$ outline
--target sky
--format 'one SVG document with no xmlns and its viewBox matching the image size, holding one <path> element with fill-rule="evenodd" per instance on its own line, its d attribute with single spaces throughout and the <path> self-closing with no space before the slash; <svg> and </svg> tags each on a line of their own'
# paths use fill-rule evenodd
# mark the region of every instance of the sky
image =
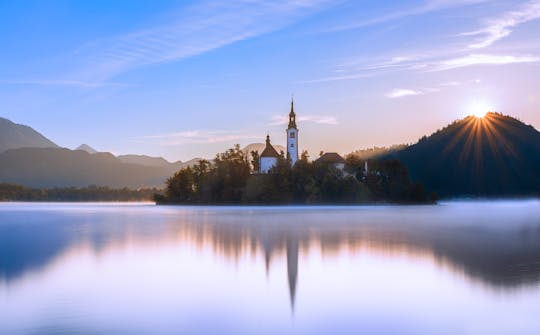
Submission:
<svg viewBox="0 0 540 335">
<path fill-rule="evenodd" d="M 299 130 L 299 147 L 315 157 L 320 150 L 345 154 L 357 149 L 414 142 L 453 121 L 480 110 L 490 110 L 513 116 L 540 129 L 540 1 L 427 0 L 423 1 L 300 0 L 186 1 L 159 0 L 135 1 L 80 0 L 28 1 L 5 0 L 0 2 L 0 117 L 31 126 L 61 146 L 71 148 L 86 143 L 98 150 L 121 154 L 133 153 L 164 157 L 169 160 L 186 160 L 196 157 L 210 158 L 237 143 L 244 145 L 264 140 L 268 132 L 274 144 L 285 144 L 286 119 L 293 95 Z"/>
</svg>

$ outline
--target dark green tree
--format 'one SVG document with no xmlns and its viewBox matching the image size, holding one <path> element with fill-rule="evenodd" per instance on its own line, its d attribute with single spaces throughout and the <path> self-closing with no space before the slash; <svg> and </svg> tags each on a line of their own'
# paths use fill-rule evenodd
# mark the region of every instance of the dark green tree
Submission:
<svg viewBox="0 0 540 335">
<path fill-rule="evenodd" d="M 257 150 L 253 150 L 252 152 L 251 150 L 251 163 L 253 171 L 254 172 L 258 172 L 260 169 L 260 155 L 258 151 Z"/>
</svg>

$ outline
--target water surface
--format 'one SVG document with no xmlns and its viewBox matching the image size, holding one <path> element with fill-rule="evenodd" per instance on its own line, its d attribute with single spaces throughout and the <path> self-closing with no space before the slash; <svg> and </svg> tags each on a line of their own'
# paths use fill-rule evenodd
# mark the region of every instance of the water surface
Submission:
<svg viewBox="0 0 540 335">
<path fill-rule="evenodd" d="M 294 207 L 164 207 L 147 204 L 0 204 L 0 334 L 375 334 L 540 334 L 540 201 L 453 202 L 430 206 Z"/>
</svg>

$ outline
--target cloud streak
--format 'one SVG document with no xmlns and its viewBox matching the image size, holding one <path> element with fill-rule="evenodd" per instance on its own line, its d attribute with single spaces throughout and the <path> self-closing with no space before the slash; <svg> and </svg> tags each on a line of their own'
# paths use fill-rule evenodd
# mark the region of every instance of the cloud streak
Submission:
<svg viewBox="0 0 540 335">
<path fill-rule="evenodd" d="M 227 45 L 281 29 L 292 23 L 333 4 L 331 0 L 281 0 L 275 1 L 251 0 L 249 1 L 230 1 L 222 2 L 202 1 L 191 7 L 183 9 L 172 22 L 159 26 L 145 29 L 88 44 L 76 50 L 75 57 L 83 57 L 84 63 L 81 67 L 87 69 L 77 74 L 78 78 L 97 82 L 107 80 L 122 73 L 145 66 L 176 61 L 208 52 Z"/>
<path fill-rule="evenodd" d="M 39 79 L 17 80 L 11 80 L 8 79 L 4 80 L 0 80 L 0 84 L 17 85 L 26 85 L 49 86 L 61 86 L 68 87 L 91 88 L 107 87 L 116 86 L 124 86 L 124 84 L 111 82 L 92 82 L 73 80 L 55 80 Z"/>
<path fill-rule="evenodd" d="M 307 115 L 303 115 L 296 118 L 298 122 L 310 122 L 318 124 L 329 125 L 338 125 L 339 121 L 335 117 L 331 116 Z M 288 124 L 288 116 L 273 116 L 271 121 L 268 125 L 274 126 L 279 125 L 283 125 Z"/>
<path fill-rule="evenodd" d="M 423 91 L 410 89 L 402 88 L 397 88 L 385 94 L 386 97 L 391 99 L 407 97 L 408 96 L 412 96 L 423 95 L 424 93 Z"/>
<path fill-rule="evenodd" d="M 474 31 L 463 33 L 460 35 L 465 36 L 480 36 L 480 39 L 469 45 L 469 48 L 474 49 L 479 49 L 487 47 L 499 40 L 510 35 L 515 27 L 523 23 L 540 18 L 540 1 L 537 0 L 531 1 L 522 6 L 517 10 L 508 12 L 497 18 L 488 20 L 487 24 L 484 28 Z"/>
<path fill-rule="evenodd" d="M 485 2 L 488 0 L 431 0 L 426 2 L 422 5 L 414 8 L 403 10 L 398 10 L 394 12 L 365 20 L 336 26 L 322 31 L 320 32 L 337 32 L 363 28 L 365 27 L 397 20 L 408 17 L 416 16 L 425 14 L 454 7 L 458 7 Z"/>
<path fill-rule="evenodd" d="M 470 54 L 461 56 L 463 53 L 453 53 L 453 55 L 426 55 L 421 57 L 409 58 L 400 58 L 398 62 L 396 56 L 387 61 L 373 63 L 355 64 L 349 68 L 344 69 L 340 65 L 340 75 L 331 76 L 301 81 L 299 83 L 306 84 L 321 83 L 346 80 L 351 80 L 371 77 L 392 72 L 401 71 L 426 72 L 446 71 L 465 67 L 476 66 L 486 66 L 484 65 L 498 66 L 514 64 L 533 63 L 540 61 L 540 57 L 535 55 L 509 55 L 487 54 Z M 457 86 L 455 82 L 441 86 Z"/>
<path fill-rule="evenodd" d="M 172 146 L 190 144 L 202 144 L 225 143 L 243 140 L 251 140 L 261 138 L 261 135 L 253 135 L 237 132 L 233 132 L 217 130 L 186 130 L 188 131 L 143 136 L 132 138 L 132 140 L 139 142 L 155 141 L 158 145 L 167 146 Z"/>
<path fill-rule="evenodd" d="M 495 55 L 485 54 L 472 54 L 467 56 L 444 60 L 434 65 L 433 71 L 440 71 L 453 69 L 477 65 L 501 65 L 525 63 L 540 62 L 540 57 L 530 56 Z"/>
</svg>

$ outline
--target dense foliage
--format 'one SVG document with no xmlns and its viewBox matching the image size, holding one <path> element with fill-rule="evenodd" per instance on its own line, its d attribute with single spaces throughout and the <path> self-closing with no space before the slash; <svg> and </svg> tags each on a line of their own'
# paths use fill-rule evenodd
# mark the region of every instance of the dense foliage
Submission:
<svg viewBox="0 0 540 335">
<path fill-rule="evenodd" d="M 444 197 L 477 196 L 540 196 L 540 133 L 534 127 L 527 125 L 516 119 L 497 113 L 489 113 L 482 118 L 470 117 L 457 121 L 427 137 L 423 137 L 416 144 L 390 154 L 385 157 L 397 159 L 406 165 L 413 180 L 420 180 L 429 189 Z"/>
<path fill-rule="evenodd" d="M 212 162 L 200 161 L 198 165 L 181 169 L 168 179 L 165 195 L 156 195 L 155 200 L 159 203 L 185 203 L 218 204 L 237 203 L 276 204 L 295 203 L 299 204 L 314 203 L 353 203 L 377 201 L 394 202 L 427 202 L 428 198 L 421 184 L 412 184 L 409 180 L 407 170 L 398 160 L 381 161 L 370 161 L 371 172 L 365 173 L 363 169 L 364 161 L 353 156 L 349 157 L 344 172 L 331 165 L 308 161 L 307 152 L 303 153 L 301 159 L 292 167 L 286 158 L 280 158 L 277 165 L 267 174 L 252 173 L 252 166 L 257 167 L 257 162 L 250 161 L 247 154 L 236 146 L 219 155 Z"/>
<path fill-rule="evenodd" d="M 100 201 L 151 201 L 155 193 L 160 190 L 154 188 L 150 189 L 142 189 L 134 190 L 126 188 L 120 189 L 113 189 L 106 187 L 95 187 L 77 188 L 73 187 L 67 188 L 37 189 L 33 189 L 18 185 L 2 183 L 0 186 L 0 201 L 71 201 L 75 202 Z"/>
</svg>

